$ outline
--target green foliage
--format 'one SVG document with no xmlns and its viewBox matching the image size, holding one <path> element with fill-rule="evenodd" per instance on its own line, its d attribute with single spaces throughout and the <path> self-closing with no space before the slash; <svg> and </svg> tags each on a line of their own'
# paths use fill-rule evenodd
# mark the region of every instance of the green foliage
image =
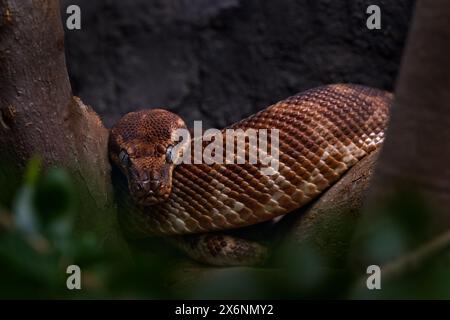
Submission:
<svg viewBox="0 0 450 320">
<path fill-rule="evenodd" d="M 169 292 L 164 285 L 171 271 L 165 266 L 170 265 L 169 258 L 148 259 L 138 256 L 134 262 L 122 252 L 113 248 L 105 248 L 95 234 L 74 234 L 74 219 L 77 207 L 75 189 L 69 174 L 61 169 L 53 168 L 42 174 L 40 167 L 40 161 L 37 157 L 30 160 L 28 167 L 24 176 L 24 182 L 17 192 L 10 210 L 0 210 L 1 219 L 12 222 L 4 228 L 0 228 L 0 298 L 91 298 L 124 297 L 148 298 L 169 297 Z M 80 266 L 82 273 L 82 290 L 68 290 L 66 284 L 67 277 L 66 268 L 73 264 Z"/>
<path fill-rule="evenodd" d="M 421 267 L 401 272 L 394 277 L 382 274 L 382 290 L 368 290 L 366 286 L 366 267 L 371 264 L 383 265 L 410 253 L 433 238 L 427 221 L 431 212 L 421 197 L 410 190 L 395 196 L 366 215 L 358 224 L 352 219 L 347 220 L 319 222 L 308 239 L 302 242 L 277 246 L 269 264 L 263 268 L 213 268 L 191 264 L 187 267 L 180 263 L 180 257 L 165 244 L 139 241 L 131 257 L 114 248 L 106 248 L 96 234 L 75 232 L 74 223 L 77 212 L 77 189 L 68 173 L 55 167 L 42 173 L 39 157 L 30 160 L 21 186 L 15 193 L 14 199 L 8 207 L 0 207 L 0 298 L 223 298 L 227 299 L 256 298 L 450 298 L 449 254 L 445 252 L 422 263 Z M 82 290 L 68 290 L 66 286 L 67 277 L 66 268 L 73 264 L 80 266 L 82 273 Z M 193 270 L 194 276 L 188 274 L 189 269 Z"/>
</svg>

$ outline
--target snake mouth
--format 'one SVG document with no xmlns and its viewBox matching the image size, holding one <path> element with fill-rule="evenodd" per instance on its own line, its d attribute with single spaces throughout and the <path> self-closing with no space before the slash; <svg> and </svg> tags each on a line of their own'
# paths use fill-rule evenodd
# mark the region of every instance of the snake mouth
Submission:
<svg viewBox="0 0 450 320">
<path fill-rule="evenodd" d="M 169 194 L 157 195 L 153 194 L 155 193 L 150 193 L 145 196 L 140 198 L 135 198 L 135 201 L 141 205 L 144 206 L 150 206 L 155 205 L 161 203 L 165 201 L 169 198 Z"/>
<path fill-rule="evenodd" d="M 169 198 L 171 191 L 171 186 L 162 185 L 160 181 L 143 180 L 145 181 L 135 181 L 129 183 L 129 187 L 132 196 L 135 202 L 141 205 L 145 206 L 149 206 L 157 204 L 165 201 Z"/>
<path fill-rule="evenodd" d="M 128 184 L 130 193 L 134 201 L 140 205 L 147 206 L 158 204 L 167 200 L 172 192 L 172 175 L 173 165 L 164 164 L 159 166 L 155 165 L 151 167 L 146 167 L 143 165 L 138 163 L 128 169 L 127 172 Z"/>
</svg>

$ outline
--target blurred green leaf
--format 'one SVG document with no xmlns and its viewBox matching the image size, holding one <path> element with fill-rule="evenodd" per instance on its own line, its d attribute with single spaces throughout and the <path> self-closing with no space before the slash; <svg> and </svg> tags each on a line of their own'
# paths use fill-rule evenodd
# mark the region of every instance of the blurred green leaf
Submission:
<svg viewBox="0 0 450 320">
<path fill-rule="evenodd" d="M 16 197 L 14 200 L 12 210 L 14 214 L 13 217 L 14 223 L 18 230 L 28 235 L 35 235 L 39 233 L 40 226 L 36 215 L 34 210 L 32 198 L 33 198 L 34 186 L 30 185 L 25 185 L 20 188 Z"/>
<path fill-rule="evenodd" d="M 38 155 L 34 155 L 29 161 L 25 171 L 25 184 L 31 186 L 35 185 L 36 182 L 40 175 L 42 162 L 41 157 Z"/>
<path fill-rule="evenodd" d="M 69 175 L 61 169 L 54 168 L 49 170 L 45 176 L 37 180 L 33 195 L 33 207 L 36 211 L 36 213 L 39 217 L 42 224 L 46 225 L 60 219 L 61 216 L 68 215 L 72 213 L 74 209 L 74 190 Z"/>
<path fill-rule="evenodd" d="M 334 221 L 328 220 L 326 224 L 321 224 L 312 237 L 302 242 L 277 247 L 272 264 L 267 268 L 203 268 L 200 276 L 186 281 L 184 273 L 180 272 L 179 255 L 157 241 L 138 241 L 139 245 L 134 245 L 133 261 L 111 248 L 103 248 L 101 239 L 94 233 L 73 233 L 73 223 L 78 205 L 77 189 L 68 173 L 62 169 L 52 168 L 46 171 L 41 170 L 39 157 L 31 158 L 24 180 L 9 211 L 13 212 L 14 229 L 0 232 L 0 264 L 4 272 L 0 273 L 0 298 L 218 298 L 340 298 L 349 296 L 353 298 L 432 297 L 450 297 L 450 278 L 447 271 L 450 264 L 450 258 L 432 261 L 418 273 L 383 282 L 381 292 L 370 292 L 363 287 L 352 291 L 355 282 L 361 280 L 361 274 L 347 266 L 347 249 L 355 228 L 352 220 Z M 418 195 L 406 192 L 398 195 L 378 208 L 376 215 L 367 215 L 357 229 L 358 255 L 365 261 L 387 261 L 403 255 L 429 236 L 427 220 L 429 209 Z M 66 269 L 69 264 L 79 265 L 82 271 L 82 291 L 68 291 L 65 285 Z M 187 285 L 182 288 L 176 285 L 182 279 Z"/>
</svg>

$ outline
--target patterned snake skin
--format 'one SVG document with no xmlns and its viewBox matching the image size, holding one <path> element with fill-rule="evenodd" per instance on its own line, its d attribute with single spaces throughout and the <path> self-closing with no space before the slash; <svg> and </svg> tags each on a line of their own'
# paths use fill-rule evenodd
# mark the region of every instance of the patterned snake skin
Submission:
<svg viewBox="0 0 450 320">
<path fill-rule="evenodd" d="M 194 234 L 237 228 L 267 221 L 290 212 L 308 203 L 337 181 L 344 173 L 360 159 L 372 151 L 383 141 L 384 131 L 387 123 L 389 107 L 392 101 L 392 94 L 379 90 L 357 85 L 337 84 L 312 89 L 279 102 L 231 126 L 234 129 L 279 129 L 279 171 L 272 175 L 263 175 L 260 171 L 260 165 L 248 164 L 180 164 L 173 170 L 171 195 L 165 200 L 153 206 L 142 207 L 130 213 L 127 222 L 128 226 L 140 233 L 151 235 L 171 235 Z M 228 247 L 230 240 L 222 237 L 214 238 L 211 233 L 207 242 L 215 242 L 205 247 L 210 251 Z M 195 243 L 186 246 L 193 248 L 199 244 Z M 248 151 L 248 140 L 245 149 Z"/>
</svg>

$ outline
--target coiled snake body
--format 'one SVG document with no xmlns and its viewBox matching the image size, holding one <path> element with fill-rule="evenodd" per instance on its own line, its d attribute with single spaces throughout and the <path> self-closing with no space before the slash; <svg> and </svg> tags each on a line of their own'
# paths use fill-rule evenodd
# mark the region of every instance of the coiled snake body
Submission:
<svg viewBox="0 0 450 320">
<path fill-rule="evenodd" d="M 265 249 L 255 243 L 222 235 L 215 235 L 209 232 L 243 227 L 266 221 L 293 211 L 314 199 L 335 182 L 357 161 L 372 151 L 382 142 L 388 117 L 388 110 L 392 100 L 392 94 L 379 90 L 357 85 L 337 84 L 312 89 L 279 102 L 231 126 L 232 129 L 279 129 L 279 161 L 278 171 L 271 175 L 261 174 L 260 165 L 247 162 L 243 164 L 182 164 L 175 166 L 168 155 L 177 143 L 184 143 L 182 150 L 195 142 L 179 142 L 174 135 L 174 130 L 186 127 L 183 120 L 168 111 L 157 109 L 128 113 L 111 129 L 109 149 L 111 160 L 127 178 L 131 196 L 136 204 L 136 208 L 127 213 L 126 228 L 148 235 L 169 235 L 202 234 L 197 237 L 185 237 L 176 243 L 196 259 L 219 265 L 251 264 L 260 260 L 265 254 Z M 250 143 L 246 141 L 245 148 L 248 153 Z"/>
</svg>

